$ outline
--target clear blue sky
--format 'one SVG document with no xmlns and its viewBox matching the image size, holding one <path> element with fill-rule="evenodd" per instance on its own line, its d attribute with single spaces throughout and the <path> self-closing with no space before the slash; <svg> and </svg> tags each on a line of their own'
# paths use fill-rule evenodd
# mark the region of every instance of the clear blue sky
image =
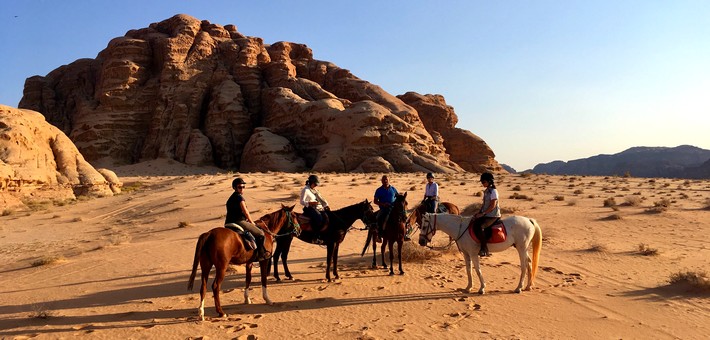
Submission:
<svg viewBox="0 0 710 340">
<path fill-rule="evenodd" d="M 285 41 L 304 43 L 313 49 L 315 58 L 330 61 L 395 95 L 411 91 L 440 94 L 456 109 L 460 126 L 482 137 L 496 153 L 496 160 L 523 171 L 539 163 L 616 153 L 633 146 L 676 146 L 687 143 L 710 150 L 710 1 L 282 1 L 155 1 L 1 0 L 0 5 L 0 103 L 17 107 L 26 77 L 44 74 L 80 58 L 94 58 L 113 38 L 181 13 L 222 25 L 235 24 L 244 35 L 262 37 L 266 43 Z"/>
</svg>

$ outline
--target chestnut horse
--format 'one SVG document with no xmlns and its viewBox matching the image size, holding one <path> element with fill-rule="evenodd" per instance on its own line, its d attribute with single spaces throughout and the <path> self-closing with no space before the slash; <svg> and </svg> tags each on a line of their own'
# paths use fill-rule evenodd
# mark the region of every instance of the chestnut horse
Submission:
<svg viewBox="0 0 710 340">
<path fill-rule="evenodd" d="M 256 258 L 256 250 L 246 250 L 241 236 L 228 228 L 218 227 L 200 235 L 196 245 L 194 260 L 192 270 L 188 284 L 188 290 L 192 290 L 197 267 L 199 261 L 201 272 L 201 279 L 199 317 L 204 322 L 204 304 L 209 274 L 213 265 L 216 269 L 216 276 L 212 285 L 215 307 L 219 317 L 226 317 L 220 302 L 221 285 L 224 278 L 229 264 L 246 264 L 246 281 L 244 295 L 246 304 L 250 304 L 249 291 L 251 280 L 251 270 Z M 273 249 L 274 237 L 282 228 L 297 228 L 297 217 L 293 210 L 294 206 L 288 207 L 283 206 L 277 211 L 263 216 L 254 223 L 265 231 L 264 249 Z M 267 304 L 272 304 L 267 292 L 267 279 L 269 268 L 269 259 L 258 260 L 260 266 L 262 289 L 262 296 Z"/>
<path fill-rule="evenodd" d="M 425 213 L 427 213 L 425 204 L 419 204 L 413 211 L 407 220 L 408 232 L 414 228 L 413 224 L 415 223 L 418 228 L 422 225 L 422 218 Z M 439 207 L 444 206 L 447 211 L 445 212 L 454 215 L 460 215 L 460 211 L 458 207 L 452 203 L 446 202 L 442 202 L 438 204 Z M 440 208 L 435 212 L 439 213 Z"/>
<path fill-rule="evenodd" d="M 383 230 L 381 250 L 381 256 L 383 268 L 387 269 L 388 267 L 385 261 L 385 247 L 387 246 L 389 250 L 390 268 L 390 275 L 394 275 L 393 264 L 393 260 L 394 254 L 393 250 L 394 242 L 397 242 L 398 248 L 398 253 L 399 269 L 400 275 L 404 274 L 401 258 L 402 248 L 406 231 L 406 225 L 407 217 L 406 212 L 408 203 L 406 202 L 407 192 L 403 194 L 397 194 L 391 211 L 386 221 Z M 366 252 L 370 242 L 372 242 L 373 253 L 372 268 L 377 268 L 376 246 L 378 233 L 377 230 L 377 222 L 376 213 L 372 213 L 367 219 L 368 234 L 365 245 L 362 251 L 361 256 Z"/>
<path fill-rule="evenodd" d="M 330 268 L 332 262 L 334 279 L 338 279 L 337 264 L 339 245 L 344 239 L 346 234 L 354 222 L 359 219 L 365 223 L 365 216 L 372 213 L 373 209 L 369 201 L 365 201 L 333 211 L 327 211 L 329 219 L 329 224 L 326 233 L 322 235 L 323 241 L 327 248 L 327 259 L 326 278 L 328 282 L 331 282 Z M 285 275 L 288 280 L 293 278 L 288 268 L 287 259 L 293 237 L 296 234 L 299 239 L 305 242 L 313 244 L 316 235 L 310 231 L 304 230 L 294 234 L 293 229 L 285 229 L 277 236 L 280 238 L 273 255 L 274 276 L 277 281 L 281 281 L 278 271 L 278 261 L 279 257 L 282 259 Z M 303 222 L 304 229 L 310 230 L 309 226 L 307 222 Z M 302 215 L 296 213 L 297 217 Z"/>
</svg>

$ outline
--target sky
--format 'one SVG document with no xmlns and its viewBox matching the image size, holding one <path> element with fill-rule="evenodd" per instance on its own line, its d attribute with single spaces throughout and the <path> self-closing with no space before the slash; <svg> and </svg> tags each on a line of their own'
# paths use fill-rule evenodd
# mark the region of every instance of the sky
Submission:
<svg viewBox="0 0 710 340">
<path fill-rule="evenodd" d="M 423 94 L 442 94 L 460 118 L 457 127 L 469 130 L 483 139 L 496 154 L 496 160 L 520 171 L 555 160 L 567 161 L 602 154 L 614 154 L 635 146 L 675 146 L 688 144 L 710 150 L 710 1 L 601 0 L 517 1 L 398 1 L 285 1 L 199 1 L 0 0 L 0 104 L 18 106 L 26 77 L 45 74 L 81 58 L 94 58 L 115 37 L 181 13 L 222 25 L 234 24 L 243 35 L 262 37 L 267 44 L 282 41 L 302 43 L 312 48 L 315 59 L 329 61 L 395 95 L 413 91 Z"/>
</svg>

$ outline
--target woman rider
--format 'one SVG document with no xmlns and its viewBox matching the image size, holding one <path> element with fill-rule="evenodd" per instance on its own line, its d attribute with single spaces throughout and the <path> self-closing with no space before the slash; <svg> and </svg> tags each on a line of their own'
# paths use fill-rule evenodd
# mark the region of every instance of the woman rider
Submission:
<svg viewBox="0 0 710 340">
<path fill-rule="evenodd" d="M 232 183 L 232 187 L 234 192 L 227 201 L 226 204 L 227 212 L 225 220 L 225 227 L 235 224 L 240 226 L 245 230 L 251 233 L 256 238 L 257 252 L 258 259 L 264 259 L 264 232 L 254 224 L 246 205 L 246 202 L 243 196 L 243 192 L 245 188 L 245 181 L 240 178 L 235 178 Z"/>
<path fill-rule="evenodd" d="M 482 206 L 479 212 L 474 215 L 473 226 L 473 230 L 481 245 L 479 256 L 490 256 L 487 245 L 487 240 L 485 237 L 484 229 L 490 226 L 501 217 L 497 190 L 494 183 L 494 176 L 490 173 L 486 172 L 481 175 L 480 180 L 481 184 L 485 187 Z"/>
</svg>

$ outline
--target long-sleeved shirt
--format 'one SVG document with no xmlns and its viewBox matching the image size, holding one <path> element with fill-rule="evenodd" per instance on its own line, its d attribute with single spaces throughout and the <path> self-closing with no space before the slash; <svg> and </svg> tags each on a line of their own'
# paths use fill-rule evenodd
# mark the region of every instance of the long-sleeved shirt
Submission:
<svg viewBox="0 0 710 340">
<path fill-rule="evenodd" d="M 315 209 L 319 211 L 323 211 L 325 207 L 328 207 L 328 203 L 320 194 L 316 189 L 312 189 L 308 184 L 301 190 L 300 200 L 300 204 L 304 207 L 309 207 L 311 202 L 319 202 Z"/>
<path fill-rule="evenodd" d="M 427 183 L 425 187 L 425 198 L 430 197 L 434 197 L 434 198 L 438 197 L 438 184 L 434 182 L 430 183 Z"/>
</svg>

